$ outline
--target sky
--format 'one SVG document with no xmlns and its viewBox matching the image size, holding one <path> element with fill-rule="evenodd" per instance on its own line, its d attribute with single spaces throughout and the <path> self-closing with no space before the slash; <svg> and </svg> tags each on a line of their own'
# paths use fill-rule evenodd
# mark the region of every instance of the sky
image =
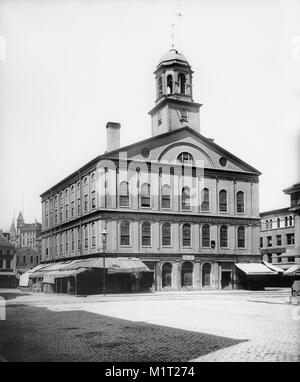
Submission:
<svg viewBox="0 0 300 382">
<path fill-rule="evenodd" d="M 22 210 L 27 223 L 41 218 L 40 194 L 101 153 L 106 149 L 106 122 L 113 121 L 121 123 L 121 146 L 151 137 L 151 121 L 148 112 L 154 105 L 155 97 L 154 71 L 160 59 L 171 47 L 171 25 L 176 19 L 175 13 L 181 12 L 180 22 L 175 30 L 175 47 L 186 56 L 194 72 L 193 83 L 194 101 L 203 104 L 200 110 L 201 133 L 262 172 L 260 179 L 260 210 L 264 211 L 289 206 L 289 197 L 281 191 L 300 180 L 300 0 L 92 0 L 43 0 L 0 0 L 0 228 L 8 229 L 13 218 Z"/>
</svg>

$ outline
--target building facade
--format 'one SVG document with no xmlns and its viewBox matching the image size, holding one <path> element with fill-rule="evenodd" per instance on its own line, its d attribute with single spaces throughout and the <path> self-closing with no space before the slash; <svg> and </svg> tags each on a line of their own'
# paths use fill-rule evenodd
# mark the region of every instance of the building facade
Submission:
<svg viewBox="0 0 300 382">
<path fill-rule="evenodd" d="M 295 257 L 284 255 L 295 247 L 295 217 L 293 212 L 288 207 L 286 208 L 263 212 L 260 215 L 261 219 L 260 248 L 264 261 L 271 263 L 285 270 L 295 264 Z"/>
<path fill-rule="evenodd" d="M 298 183 L 284 190 L 286 194 L 290 195 L 291 205 L 289 210 L 294 216 L 294 228 L 295 232 L 294 243 L 294 249 L 287 251 L 287 255 L 295 258 L 295 262 L 296 264 L 293 268 L 296 275 L 300 276 L 300 183 Z"/>
<path fill-rule="evenodd" d="M 11 232 L 16 232 L 14 242 L 17 248 L 16 253 L 17 268 L 21 270 L 23 269 L 32 268 L 39 264 L 41 260 L 41 235 L 42 225 L 36 221 L 36 219 L 34 223 L 25 223 L 22 213 L 20 211 L 17 221 L 17 226 L 15 231 L 13 227 L 11 227 Z"/>
<path fill-rule="evenodd" d="M 192 88 L 192 69 L 184 56 L 172 48 L 160 61 L 155 72 L 157 95 L 154 108 L 149 112 L 152 119 L 152 137 L 132 145 L 120 148 L 120 124 L 110 122 L 106 125 L 108 150 L 42 194 L 42 263 L 101 256 L 112 257 L 137 257 L 153 271 L 153 290 L 210 289 L 239 287 L 238 272 L 234 264 L 260 261 L 259 240 L 260 225 L 259 210 L 259 178 L 260 172 L 207 138 L 200 134 L 200 104 L 194 103 Z M 105 228 L 107 233 L 107 241 L 105 247 L 100 236 Z"/>
<path fill-rule="evenodd" d="M 14 288 L 16 285 L 16 267 L 15 248 L 13 244 L 4 236 L 0 233 L 0 288 Z"/>
</svg>

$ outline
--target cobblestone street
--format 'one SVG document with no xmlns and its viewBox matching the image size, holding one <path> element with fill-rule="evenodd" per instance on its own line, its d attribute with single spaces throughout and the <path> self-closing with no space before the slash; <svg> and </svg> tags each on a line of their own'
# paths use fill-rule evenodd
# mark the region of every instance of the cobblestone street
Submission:
<svg viewBox="0 0 300 382">
<path fill-rule="evenodd" d="M 300 361 L 299 327 L 300 323 L 300 306 L 295 303 L 289 304 L 289 290 L 272 290 L 259 292 L 248 291 L 159 293 L 146 295 L 93 296 L 83 297 L 37 294 L 21 294 L 17 292 L 0 291 L 0 295 L 6 298 L 7 321 L 0 321 L 0 354 L 8 361 L 26 360 L 113 361 L 243 361 Z"/>
</svg>

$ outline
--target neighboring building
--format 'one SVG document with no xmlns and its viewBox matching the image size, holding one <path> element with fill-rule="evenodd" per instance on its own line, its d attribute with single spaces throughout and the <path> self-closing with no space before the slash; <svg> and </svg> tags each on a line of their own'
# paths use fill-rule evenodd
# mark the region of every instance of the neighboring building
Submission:
<svg viewBox="0 0 300 382">
<path fill-rule="evenodd" d="M 295 264 L 295 256 L 287 256 L 284 254 L 295 247 L 295 217 L 293 212 L 288 207 L 280 209 L 268 211 L 260 213 L 261 221 L 260 244 L 260 249 L 263 256 L 263 260 L 269 263 L 271 263 L 285 270 Z"/>
<path fill-rule="evenodd" d="M 17 229 L 14 228 L 14 224 L 12 224 L 11 229 L 11 234 L 15 232 L 15 241 L 17 248 L 16 254 L 17 266 L 18 270 L 22 271 L 27 269 L 32 268 L 39 264 L 41 259 L 41 242 L 40 237 L 41 233 L 42 225 L 35 220 L 35 222 L 31 224 L 29 223 L 25 223 L 22 213 L 20 211 L 17 221 Z"/>
<path fill-rule="evenodd" d="M 16 285 L 16 268 L 15 249 L 14 245 L 4 236 L 0 233 L 0 288 L 14 288 Z"/>
<path fill-rule="evenodd" d="M 239 264 L 260 261 L 259 240 L 260 225 L 259 212 L 259 189 L 258 185 L 260 172 L 207 138 L 200 134 L 199 114 L 201 105 L 194 102 L 192 92 L 192 69 L 184 56 L 172 48 L 160 61 L 155 71 L 157 95 L 156 104 L 150 112 L 152 119 L 152 138 L 124 147 L 120 147 L 120 124 L 108 122 L 107 127 L 107 151 L 84 166 L 42 194 L 42 263 L 102 256 L 104 250 L 101 234 L 105 227 L 107 234 L 107 243 L 104 257 L 138 257 L 153 271 L 153 289 L 160 290 L 239 288 L 241 284 Z"/>
<path fill-rule="evenodd" d="M 290 212 L 294 214 L 294 226 L 295 232 L 294 245 L 294 249 L 287 251 L 286 255 L 290 257 L 294 257 L 296 265 L 288 270 L 289 273 L 300 277 L 300 183 L 298 183 L 284 190 L 285 193 L 291 196 L 291 203 Z"/>
</svg>

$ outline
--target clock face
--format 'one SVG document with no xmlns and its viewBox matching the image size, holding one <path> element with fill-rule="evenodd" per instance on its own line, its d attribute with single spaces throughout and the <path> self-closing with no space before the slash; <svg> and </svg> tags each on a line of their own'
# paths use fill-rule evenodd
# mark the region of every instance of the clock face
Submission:
<svg viewBox="0 0 300 382">
<path fill-rule="evenodd" d="M 221 157 L 219 161 L 220 165 L 223 167 L 225 167 L 227 164 L 227 159 L 223 157 Z"/>
<path fill-rule="evenodd" d="M 144 158 L 148 158 L 150 154 L 150 150 L 146 147 L 144 147 L 143 149 L 142 147 L 141 154 Z"/>
</svg>

